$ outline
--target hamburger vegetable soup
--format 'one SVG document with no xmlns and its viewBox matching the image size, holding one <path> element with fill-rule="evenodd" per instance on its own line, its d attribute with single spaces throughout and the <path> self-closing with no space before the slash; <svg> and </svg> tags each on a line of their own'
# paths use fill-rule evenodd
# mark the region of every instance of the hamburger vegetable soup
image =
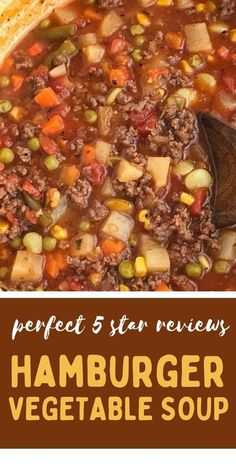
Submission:
<svg viewBox="0 0 236 472">
<path fill-rule="evenodd" d="M 236 231 L 229 229 L 217 230 L 212 223 L 214 182 L 208 150 L 197 121 L 197 112 L 212 114 L 236 127 L 236 18 L 233 0 L 208 1 L 201 3 L 191 0 L 81 0 L 56 10 L 23 40 L 1 66 L 0 75 L 0 276 L 2 290 L 59 290 L 63 291 L 106 290 L 113 291 L 236 290 Z"/>
</svg>

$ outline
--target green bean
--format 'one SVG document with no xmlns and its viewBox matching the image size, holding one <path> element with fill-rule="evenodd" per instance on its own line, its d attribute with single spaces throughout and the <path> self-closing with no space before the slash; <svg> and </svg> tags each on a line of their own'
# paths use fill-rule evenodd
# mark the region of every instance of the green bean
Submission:
<svg viewBox="0 0 236 472">
<path fill-rule="evenodd" d="M 130 279 L 133 278 L 135 272 L 134 267 L 134 265 L 132 261 L 126 260 L 124 261 L 123 261 L 119 264 L 118 269 L 119 273 L 122 277 L 126 279 Z"/>
<path fill-rule="evenodd" d="M 41 214 L 38 219 L 38 224 L 44 228 L 46 228 L 49 226 L 53 223 L 53 219 L 42 207 L 39 201 L 37 200 L 36 200 L 27 194 L 27 192 L 22 192 L 24 200 L 27 206 L 32 210 L 37 211 L 41 210 Z"/>
<path fill-rule="evenodd" d="M 191 262 L 187 263 L 185 267 L 185 271 L 186 275 L 190 278 L 196 279 L 200 278 L 202 273 L 202 269 L 200 265 L 196 263 L 189 263 Z"/>
<path fill-rule="evenodd" d="M 0 114 L 4 114 L 8 112 L 12 109 L 12 104 L 10 100 L 6 100 L 2 99 L 0 101 Z"/>
<path fill-rule="evenodd" d="M 11 163 L 14 159 L 15 157 L 14 153 L 10 148 L 4 147 L 0 149 L 0 162 L 6 165 Z"/>
<path fill-rule="evenodd" d="M 51 67 L 53 61 L 57 56 L 61 55 L 67 57 L 65 58 L 70 58 L 77 54 L 78 52 L 78 50 L 71 40 L 67 39 L 54 51 L 47 56 L 44 63 L 47 67 Z"/>
<path fill-rule="evenodd" d="M 47 29 L 41 30 L 39 33 L 39 37 L 42 39 L 53 39 L 51 40 L 65 39 L 71 36 L 71 37 L 75 35 L 77 31 L 77 27 L 76 24 L 68 24 L 66 25 L 58 26 Z"/>
<path fill-rule="evenodd" d="M 31 197 L 27 192 L 23 191 L 22 194 L 25 202 L 28 207 L 32 210 L 37 211 L 41 209 L 41 205 L 39 201 Z"/>
</svg>

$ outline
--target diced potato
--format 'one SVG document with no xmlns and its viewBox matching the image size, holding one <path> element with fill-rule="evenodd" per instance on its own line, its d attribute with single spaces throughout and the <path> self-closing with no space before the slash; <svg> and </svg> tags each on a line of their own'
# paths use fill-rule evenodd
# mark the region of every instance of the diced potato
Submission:
<svg viewBox="0 0 236 472">
<path fill-rule="evenodd" d="M 192 23 L 194 24 L 189 24 L 184 27 L 185 32 L 186 36 L 186 47 L 188 51 L 195 53 L 195 52 L 204 51 L 208 51 L 212 49 L 212 45 L 209 34 L 207 28 L 206 23 Z"/>
<path fill-rule="evenodd" d="M 50 77 L 53 78 L 57 78 L 63 76 L 67 74 L 67 69 L 65 64 L 62 64 L 52 69 L 49 73 Z"/>
<path fill-rule="evenodd" d="M 155 4 L 156 0 L 138 0 L 138 1 L 141 6 L 146 8 L 147 7 L 151 6 Z"/>
<path fill-rule="evenodd" d="M 79 35 L 79 43 L 80 47 L 86 47 L 90 45 L 95 45 L 97 42 L 97 38 L 95 33 L 87 33 Z"/>
<path fill-rule="evenodd" d="M 107 177 L 101 189 L 101 193 L 102 197 L 112 197 L 116 195 L 116 194 L 113 188 L 111 178 L 109 177 Z"/>
<path fill-rule="evenodd" d="M 13 265 L 11 276 L 11 282 L 31 282 L 35 284 L 40 283 L 41 279 L 42 280 L 45 261 L 45 256 L 32 253 L 28 251 L 18 251 Z"/>
<path fill-rule="evenodd" d="M 149 156 L 147 162 L 147 171 L 151 174 L 155 184 L 156 189 L 166 186 L 168 181 L 168 177 L 170 166 L 170 161 L 171 161 L 170 157 L 161 157 Z"/>
<path fill-rule="evenodd" d="M 124 183 L 133 181 L 137 180 L 143 175 L 143 171 L 135 165 L 131 164 L 126 160 L 125 159 L 121 159 L 118 165 L 117 170 L 117 178 L 119 181 Z"/>
<path fill-rule="evenodd" d="M 179 10 L 183 10 L 191 8 L 195 5 L 194 4 L 193 0 L 177 0 L 175 1 L 177 9 Z"/>
<path fill-rule="evenodd" d="M 96 255 L 96 239 L 94 235 L 88 233 L 84 233 L 82 234 L 78 234 L 74 239 L 71 245 L 70 252 L 71 257 L 75 258 L 79 257 L 83 257 L 90 256 L 92 257 Z"/>
<path fill-rule="evenodd" d="M 229 260 L 235 260 L 236 258 L 236 232 L 231 230 L 226 230 L 223 234 L 221 242 L 221 248 L 219 253 L 219 257 L 220 259 Z"/>
<path fill-rule="evenodd" d="M 134 220 L 129 216 L 122 213 L 116 211 L 112 211 L 108 217 L 106 221 L 102 227 L 102 232 L 111 237 L 119 239 L 123 241 L 127 242 L 133 229 L 134 225 Z"/>
<path fill-rule="evenodd" d="M 207 92 L 214 92 L 216 85 L 216 79 L 211 74 L 205 73 L 200 73 L 196 76 L 195 81 L 196 84 L 202 91 Z"/>
<path fill-rule="evenodd" d="M 161 246 L 153 240 L 150 236 L 146 235 L 142 235 L 141 237 L 140 250 L 141 254 L 144 258 L 146 263 L 147 269 L 149 273 L 158 272 L 165 272 L 170 269 L 170 260 L 168 252 L 165 248 Z"/>
<path fill-rule="evenodd" d="M 176 91 L 169 99 L 172 98 L 180 98 L 184 100 L 185 101 L 184 103 L 186 107 L 192 106 L 197 100 L 198 96 L 197 91 L 192 88 L 187 88 L 181 88 Z"/>
<path fill-rule="evenodd" d="M 123 22 L 122 18 L 113 10 L 112 10 L 105 16 L 101 24 L 100 28 L 100 32 L 102 37 L 108 37 L 110 36 L 122 26 Z"/>
<path fill-rule="evenodd" d="M 64 215 L 68 208 L 68 199 L 66 195 L 62 195 L 56 208 L 53 209 L 51 213 L 51 217 L 53 218 L 53 223 L 55 223 Z"/>
<path fill-rule="evenodd" d="M 85 56 L 88 63 L 91 64 L 95 64 L 100 63 L 105 53 L 105 49 L 101 46 L 98 44 L 93 44 L 83 48 L 83 52 Z"/>
<path fill-rule="evenodd" d="M 98 109 L 98 125 L 99 131 L 102 136 L 106 136 L 110 133 L 111 129 L 111 120 L 113 115 L 113 111 L 111 106 L 99 106 Z"/>
<path fill-rule="evenodd" d="M 112 145 L 102 140 L 98 140 L 96 143 L 96 159 L 99 163 L 104 164 L 106 164 L 111 153 Z"/>
<path fill-rule="evenodd" d="M 61 24 L 67 24 L 72 22 L 77 19 L 78 15 L 78 7 L 74 4 L 70 5 L 68 5 L 64 7 L 58 8 L 55 9 L 53 15 L 57 22 Z"/>
</svg>

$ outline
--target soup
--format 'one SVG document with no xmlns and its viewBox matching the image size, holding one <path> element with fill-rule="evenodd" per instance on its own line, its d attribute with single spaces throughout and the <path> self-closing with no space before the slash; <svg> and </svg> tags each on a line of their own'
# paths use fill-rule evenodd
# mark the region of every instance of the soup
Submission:
<svg viewBox="0 0 236 472">
<path fill-rule="evenodd" d="M 25 38 L 2 64 L 0 72 L 0 272 L 1 286 L 6 290 L 115 291 L 155 291 L 236 290 L 236 234 L 233 229 L 216 230 L 212 221 L 213 209 L 214 180 L 207 148 L 197 117 L 199 112 L 211 114 L 236 126 L 236 29 L 234 1 L 227 0 L 199 3 L 192 0 L 96 0 L 82 0 L 56 10 Z"/>
</svg>

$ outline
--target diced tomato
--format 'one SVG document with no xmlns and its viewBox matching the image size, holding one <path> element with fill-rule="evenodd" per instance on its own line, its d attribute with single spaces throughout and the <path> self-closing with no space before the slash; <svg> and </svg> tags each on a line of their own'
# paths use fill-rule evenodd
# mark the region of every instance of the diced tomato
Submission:
<svg viewBox="0 0 236 472">
<path fill-rule="evenodd" d="M 105 179 L 106 175 L 106 170 L 105 166 L 98 163 L 97 162 L 93 162 L 89 167 L 84 168 L 85 173 L 88 179 L 95 185 L 101 185 Z"/>
<path fill-rule="evenodd" d="M 222 80 L 227 89 L 231 92 L 235 93 L 236 91 L 236 77 L 233 76 L 229 74 L 224 74 L 222 78 Z"/>
<path fill-rule="evenodd" d="M 130 43 L 126 40 L 122 38 L 114 38 L 111 43 L 110 52 L 114 55 L 123 53 L 125 51 L 129 50 L 130 46 Z"/>
<path fill-rule="evenodd" d="M 202 206 L 206 198 L 207 194 L 207 189 L 205 188 L 198 188 L 192 192 L 192 195 L 195 197 L 195 201 L 190 207 L 191 214 L 195 216 L 199 216 L 201 212 L 202 208 Z"/>
<path fill-rule="evenodd" d="M 9 223 L 14 224 L 16 221 L 16 219 L 12 212 L 8 211 L 10 212 L 7 212 L 6 217 Z"/>
<path fill-rule="evenodd" d="M 50 138 L 41 133 L 39 137 L 40 143 L 41 146 L 44 152 L 50 155 L 53 155 L 58 153 L 59 151 L 59 149 L 56 143 Z"/>
<path fill-rule="evenodd" d="M 87 289 L 87 288 L 85 284 L 73 281 L 68 281 L 68 284 L 71 291 L 86 291 Z"/>
<path fill-rule="evenodd" d="M 22 187 L 23 190 L 31 195 L 36 198 L 38 198 L 40 195 L 40 193 L 38 189 L 30 182 L 26 180 L 23 184 Z"/>
<path fill-rule="evenodd" d="M 30 210 L 26 210 L 25 215 L 26 219 L 32 224 L 34 225 L 37 224 L 38 219 L 34 211 Z"/>
<path fill-rule="evenodd" d="M 68 103 L 64 102 L 58 106 L 51 110 L 49 116 L 56 114 L 60 115 L 63 119 L 64 118 L 70 113 L 71 109 L 70 105 Z"/>
<path fill-rule="evenodd" d="M 75 87 L 74 83 L 70 81 L 67 75 L 65 75 L 60 77 L 51 79 L 50 82 L 52 87 L 57 93 L 63 91 L 63 89 L 65 89 L 70 92 L 73 92 Z"/>
<path fill-rule="evenodd" d="M 144 136 L 148 134 L 152 129 L 156 128 L 157 122 L 157 118 L 153 113 L 146 121 L 146 122 L 139 126 L 138 127 L 138 131 L 140 135 L 144 135 Z"/>
<path fill-rule="evenodd" d="M 138 112 L 132 111 L 130 114 L 130 120 L 133 125 L 137 127 L 143 124 L 147 121 L 150 116 L 152 112 L 149 110 L 144 110 L 140 112 Z"/>
<path fill-rule="evenodd" d="M 30 56 L 33 57 L 40 55 L 45 49 L 45 45 L 41 42 L 35 42 L 28 50 Z"/>
<path fill-rule="evenodd" d="M 224 46 L 221 46 L 217 51 L 217 53 L 222 59 L 227 60 L 229 57 L 230 53 L 229 49 Z"/>
<path fill-rule="evenodd" d="M 18 91 L 22 86 L 24 82 L 24 77 L 20 75 L 13 75 L 11 76 L 11 80 L 12 86 L 14 91 Z"/>
</svg>

